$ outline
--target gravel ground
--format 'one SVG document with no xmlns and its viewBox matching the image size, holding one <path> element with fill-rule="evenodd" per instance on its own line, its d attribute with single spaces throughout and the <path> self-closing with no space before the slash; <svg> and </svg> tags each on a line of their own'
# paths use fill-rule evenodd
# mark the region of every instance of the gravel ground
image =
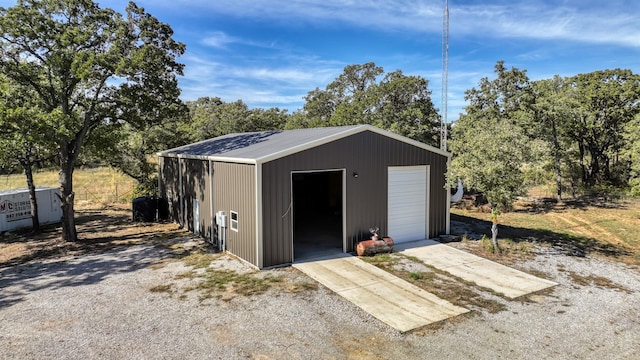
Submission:
<svg viewBox="0 0 640 360">
<path fill-rule="evenodd" d="M 226 293 L 214 298 L 202 300 L 196 291 L 185 291 L 198 279 L 188 278 L 176 279 L 176 275 L 190 270 L 182 261 L 166 261 L 171 250 L 147 244 L 118 247 L 102 253 L 47 261 L 36 261 L 0 269 L 0 358 L 5 359 L 324 359 L 445 359 L 546 359 L 640 359 L 640 272 L 639 268 L 596 258 L 582 258 L 567 256 L 550 248 L 537 248 L 539 254 L 532 260 L 515 264 L 521 269 L 545 274 L 560 285 L 551 291 L 529 296 L 525 299 L 509 300 L 489 293 L 483 296 L 497 298 L 506 305 L 506 310 L 494 314 L 477 308 L 469 315 L 456 318 L 434 326 L 404 334 L 399 333 L 323 287 L 292 292 L 278 286 L 262 294 L 249 296 Z M 291 267 L 260 272 L 260 274 L 285 277 L 287 285 L 312 281 Z M 228 255 L 219 255 L 213 266 L 244 272 L 253 271 L 249 266 Z M 173 291 L 150 291 L 166 284 L 173 284 Z M 193 244 L 193 240 L 183 239 L 184 244 Z"/>
</svg>

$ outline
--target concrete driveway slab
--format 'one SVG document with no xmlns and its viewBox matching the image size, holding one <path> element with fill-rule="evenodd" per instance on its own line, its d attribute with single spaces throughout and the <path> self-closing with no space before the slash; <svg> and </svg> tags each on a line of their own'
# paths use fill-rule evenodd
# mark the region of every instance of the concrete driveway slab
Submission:
<svg viewBox="0 0 640 360">
<path fill-rule="evenodd" d="M 354 257 L 339 258 L 320 260 L 294 264 L 293 266 L 324 285 L 341 296 L 350 301 L 380 320 L 398 330 L 404 332 L 468 312 L 469 310 L 452 304 L 383 270 Z"/>
<path fill-rule="evenodd" d="M 523 272 L 446 245 L 430 240 L 404 244 L 398 250 L 405 255 L 415 257 L 427 264 L 465 280 L 473 282 L 480 286 L 488 288 L 509 298 L 516 298 L 534 292 L 558 285 L 557 283 L 528 274 Z"/>
</svg>

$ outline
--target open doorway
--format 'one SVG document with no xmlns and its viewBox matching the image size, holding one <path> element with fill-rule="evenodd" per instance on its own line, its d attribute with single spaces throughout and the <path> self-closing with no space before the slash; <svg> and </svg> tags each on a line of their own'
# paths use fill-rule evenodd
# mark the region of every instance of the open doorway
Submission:
<svg viewBox="0 0 640 360">
<path fill-rule="evenodd" d="M 317 172 L 300 172 L 292 174 L 293 247 L 294 251 L 294 262 L 300 260 L 343 252 L 344 227 L 343 220 L 344 204 L 343 199 L 344 195 L 343 182 L 344 172 L 340 170 Z"/>
</svg>

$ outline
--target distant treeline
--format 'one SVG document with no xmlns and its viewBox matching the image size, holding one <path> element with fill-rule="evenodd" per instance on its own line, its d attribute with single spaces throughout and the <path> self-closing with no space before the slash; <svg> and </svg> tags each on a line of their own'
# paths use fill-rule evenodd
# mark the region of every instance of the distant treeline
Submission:
<svg viewBox="0 0 640 360">
<path fill-rule="evenodd" d="M 523 195 L 528 186 L 555 182 L 558 196 L 568 192 L 573 195 L 588 192 L 629 192 L 640 195 L 640 77 L 629 70 L 615 69 L 530 82 L 525 71 L 515 68 L 507 69 L 500 60 L 495 67 L 496 79 L 482 78 L 477 87 L 467 90 L 465 111 L 450 127 L 448 144 L 453 157 L 450 179 L 461 178 L 466 188 L 483 191 L 494 205 L 508 207 L 517 196 Z M 277 108 L 250 108 L 241 100 L 226 103 L 218 97 L 204 97 L 187 102 L 178 116 L 163 119 L 155 124 L 135 127 L 128 124 L 96 130 L 79 158 L 78 165 L 106 164 L 116 167 L 153 191 L 155 180 L 155 165 L 148 160 L 158 151 L 231 133 L 359 124 L 370 124 L 434 146 L 440 147 L 440 116 L 432 101 L 428 80 L 419 76 L 407 76 L 399 70 L 387 73 L 373 63 L 346 66 L 344 72 L 323 89 L 317 88 L 306 93 L 304 107 L 293 112 Z M 38 166 L 53 165 L 42 159 Z"/>
</svg>

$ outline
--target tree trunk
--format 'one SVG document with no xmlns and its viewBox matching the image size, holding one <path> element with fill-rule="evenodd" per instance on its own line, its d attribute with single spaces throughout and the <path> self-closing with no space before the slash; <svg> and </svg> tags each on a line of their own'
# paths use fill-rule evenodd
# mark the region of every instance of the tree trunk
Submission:
<svg viewBox="0 0 640 360">
<path fill-rule="evenodd" d="M 585 149 L 583 142 L 579 142 L 578 145 L 579 148 L 580 164 L 582 174 L 582 180 L 583 184 L 586 184 L 588 180 L 586 168 L 585 163 L 584 165 Z"/>
<path fill-rule="evenodd" d="M 495 253 L 499 251 L 497 240 L 498 230 L 497 222 L 493 222 L 491 229 L 492 235 L 493 252 Z"/>
<path fill-rule="evenodd" d="M 74 208 L 73 175 L 74 163 L 72 155 L 68 153 L 68 149 L 63 144 L 60 151 L 60 171 L 59 175 L 61 199 L 62 211 L 62 240 L 65 241 L 75 242 L 77 239 L 77 234 L 75 225 Z"/>
<path fill-rule="evenodd" d="M 596 184 L 596 180 L 599 176 L 601 170 L 600 167 L 600 160 L 601 154 L 599 150 L 590 146 L 589 151 L 591 155 L 590 167 L 591 169 L 587 183 L 590 187 Z"/>
<path fill-rule="evenodd" d="M 557 195 L 557 199 L 560 203 L 562 200 L 562 180 L 560 168 L 560 160 L 558 157 L 556 160 L 555 172 L 556 182 Z"/>
<path fill-rule="evenodd" d="M 557 194 L 557 200 L 562 202 L 562 188 L 561 165 L 561 150 L 560 145 L 558 139 L 557 130 L 555 121 L 552 121 L 552 131 L 554 150 L 555 164 L 554 168 L 556 180 Z"/>
<path fill-rule="evenodd" d="M 611 170 L 610 172 L 611 161 L 610 157 L 606 154 L 602 154 L 602 159 L 604 176 L 607 181 L 612 181 Z"/>
<path fill-rule="evenodd" d="M 29 194 L 31 210 L 32 224 L 32 232 L 38 232 L 40 228 L 39 219 L 38 207 L 37 203 L 36 194 L 35 184 L 33 178 L 32 165 L 29 160 L 21 161 L 21 164 L 25 172 Z"/>
</svg>

